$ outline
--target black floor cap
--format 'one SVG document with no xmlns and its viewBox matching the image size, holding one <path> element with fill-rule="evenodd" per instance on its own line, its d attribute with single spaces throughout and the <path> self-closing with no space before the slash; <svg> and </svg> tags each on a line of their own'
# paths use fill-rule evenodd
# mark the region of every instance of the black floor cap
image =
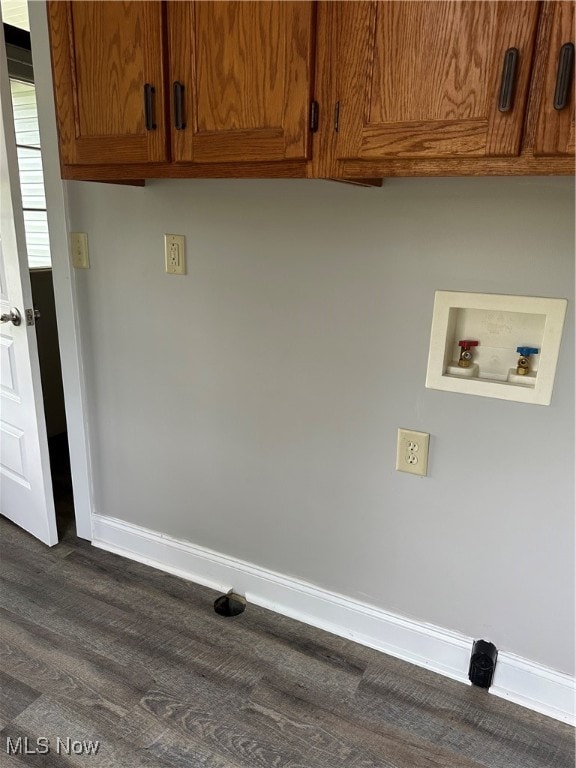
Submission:
<svg viewBox="0 0 576 768">
<path fill-rule="evenodd" d="M 495 645 L 490 642 L 482 640 L 476 640 L 473 645 L 469 670 L 469 678 L 472 684 L 487 689 L 491 686 L 497 661 L 498 651 Z"/>
<path fill-rule="evenodd" d="M 228 593 L 217 598 L 214 603 L 214 610 L 220 615 L 227 617 L 237 616 L 245 611 L 246 607 L 246 602 L 245 598 L 231 591 Z"/>
</svg>

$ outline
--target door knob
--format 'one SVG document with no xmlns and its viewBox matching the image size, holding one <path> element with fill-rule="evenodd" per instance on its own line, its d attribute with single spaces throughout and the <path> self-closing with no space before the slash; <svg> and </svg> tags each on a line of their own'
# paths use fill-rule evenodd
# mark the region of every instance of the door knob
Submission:
<svg viewBox="0 0 576 768">
<path fill-rule="evenodd" d="M 0 317 L 2 323 L 8 322 L 12 322 L 13 326 L 19 326 L 22 320 L 20 312 L 17 308 L 12 308 L 9 313 L 2 314 Z"/>
</svg>

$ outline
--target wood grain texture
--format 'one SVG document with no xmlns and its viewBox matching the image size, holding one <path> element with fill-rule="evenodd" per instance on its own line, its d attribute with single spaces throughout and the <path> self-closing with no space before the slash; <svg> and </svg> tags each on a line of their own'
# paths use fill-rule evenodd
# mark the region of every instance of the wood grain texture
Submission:
<svg viewBox="0 0 576 768">
<path fill-rule="evenodd" d="M 368 124 L 435 122 L 469 120 L 485 120 L 487 112 L 487 92 L 483 85 L 491 76 L 491 60 L 486 54 L 491 48 L 497 22 L 498 3 L 452 2 L 415 3 L 392 2 L 375 6 L 372 96 L 368 105 Z"/>
<path fill-rule="evenodd" d="M 283 37 L 287 28 L 286 5 L 263 2 L 249 8 L 238 3 L 207 4 L 200 2 L 192 6 L 194 16 L 192 36 L 194 41 L 190 53 L 195 54 L 195 95 L 194 132 L 216 132 L 234 130 L 258 131 L 263 126 L 281 127 L 283 120 L 288 51 Z"/>
<path fill-rule="evenodd" d="M 314 4 L 310 2 L 279 2 L 247 0 L 243 2 L 168 2 L 170 83 L 179 82 L 184 86 L 184 130 L 172 129 L 173 160 L 177 162 L 216 163 L 305 159 L 309 156 L 309 139 L 308 118 L 312 84 L 312 67 L 314 28 Z"/>
<path fill-rule="evenodd" d="M 61 174 L 63 179 L 102 181 L 128 180 L 136 176 L 142 179 L 167 178 L 305 178 L 307 174 L 307 161 L 260 162 L 256 161 L 241 163 L 232 162 L 197 163 L 146 163 L 126 165 L 122 164 L 80 165 L 61 165 Z"/>
<path fill-rule="evenodd" d="M 39 691 L 34 687 L 28 685 L 8 672 L 0 671 L 0 727 L 2 727 L 16 717 L 36 700 L 40 695 Z"/>
<path fill-rule="evenodd" d="M 540 8 L 540 3 L 533 0 L 526 2 L 496 2 L 498 13 L 496 22 L 498 33 L 494 49 L 493 70 L 489 81 L 488 126 L 486 152 L 486 157 L 515 156 L 520 154 L 526 118 L 528 97 Z M 507 112 L 499 112 L 498 103 L 505 52 L 512 47 L 518 49 L 519 56 L 513 92 L 512 109 Z"/>
<path fill-rule="evenodd" d="M 105 182 L 119 181 L 131 178 L 136 171 L 143 179 L 166 178 L 306 178 L 323 178 L 336 181 L 358 182 L 360 186 L 366 179 L 369 186 L 381 186 L 381 180 L 386 177 L 469 176 L 574 175 L 574 163 L 570 157 L 535 157 L 529 152 L 517 158 L 475 158 L 414 160 L 410 159 L 370 161 L 332 161 L 330 171 L 321 171 L 322 175 L 315 177 L 304 162 L 201 164 L 144 164 L 130 167 L 121 165 L 91 166 L 62 166 L 62 179 Z"/>
<path fill-rule="evenodd" d="M 549 176 L 574 174 L 574 163 L 571 158 L 549 157 L 535 157 L 528 152 L 514 158 L 486 158 L 396 159 L 373 161 L 341 161 L 334 164 L 335 174 L 352 178 L 373 177 L 425 177 L 452 176 L 456 177 L 469 176 L 510 176 L 533 175 Z"/>
<path fill-rule="evenodd" d="M 539 40 L 536 67 L 540 60 L 543 71 L 542 79 L 535 84 L 533 107 L 537 113 L 537 122 L 534 143 L 534 154 L 538 156 L 575 155 L 575 116 L 574 73 L 572 73 L 572 84 L 569 102 L 565 108 L 559 111 L 555 109 L 553 104 L 558 67 L 558 61 L 561 47 L 566 43 L 575 43 L 575 3 L 571 0 L 545 1 L 543 11 L 543 22 Z"/>
<path fill-rule="evenodd" d="M 369 124 L 363 130 L 360 151 L 360 158 L 377 156 L 386 157 L 436 157 L 457 155 L 460 157 L 485 156 L 487 124 L 486 120 L 441 120 L 443 121 L 428 120 L 417 122 L 392 123 L 384 132 L 380 125 Z"/>
<path fill-rule="evenodd" d="M 337 50 L 338 85 L 335 99 L 341 104 L 336 154 L 337 159 L 444 158 L 479 156 L 513 156 L 519 153 L 539 6 L 533 2 L 445 2 L 349 2 L 332 4 L 332 12 L 340 17 L 337 24 L 340 40 Z M 513 109 L 506 114 L 497 109 L 504 52 L 511 47 L 517 47 L 520 53 Z"/>
<path fill-rule="evenodd" d="M 279 738 L 297 740 L 307 743 L 311 754 L 317 754 L 330 745 L 334 756 L 333 766 L 347 767 L 354 760 L 358 760 L 363 768 L 379 768 L 383 765 L 409 766 L 413 768 L 451 768 L 454 764 L 454 753 L 445 749 L 438 748 L 430 755 L 429 742 L 409 730 L 399 729 L 393 721 L 385 723 L 382 718 L 375 723 L 370 722 L 367 714 L 354 704 L 341 706 L 336 709 L 317 702 L 305 692 L 291 691 L 275 682 L 264 679 L 251 695 L 251 706 L 265 728 L 276 730 Z M 481 763 L 458 756 L 458 768 L 479 768 Z M 389 763 L 385 761 L 387 755 L 394 755 L 394 760 Z M 279 710 L 285 715 L 281 718 L 277 717 Z"/>
<path fill-rule="evenodd" d="M 566 175 L 573 173 L 574 108 L 542 117 L 544 100 L 532 94 L 521 154 L 517 157 L 526 89 L 539 2 L 444 2 L 427 3 L 367 2 L 208 3 L 178 2 L 168 3 L 170 62 L 165 71 L 166 51 L 158 56 L 163 20 L 160 3 L 86 3 L 48 2 L 63 178 L 127 183 L 136 178 L 332 178 L 355 181 L 390 176 Z M 554 46 L 573 23 L 573 2 L 545 2 L 531 89 L 540 95 L 555 78 Z M 503 52 L 513 39 L 523 39 L 515 109 L 504 115 L 495 108 Z M 136 110 L 136 82 L 147 76 L 144 71 L 153 55 L 162 89 L 157 88 L 158 130 L 142 136 L 143 109 Z M 186 130 L 171 129 L 177 162 L 169 162 L 165 135 L 172 120 L 172 81 L 191 78 L 184 91 Z M 307 129 L 309 100 L 313 95 L 320 105 L 319 131 L 311 136 Z M 97 108 L 106 93 L 106 82 L 112 85 L 111 114 Z M 340 101 L 340 133 L 334 131 L 333 118 L 335 102 Z M 85 53 L 77 55 L 75 39 L 86 37 Z M 87 87 L 91 72 L 100 73 L 94 89 Z M 85 135 L 92 128 L 116 135 Z M 534 152 L 537 123 L 539 149 Z M 89 36 L 92 27 L 101 33 Z"/>
<path fill-rule="evenodd" d="M 128 713 L 154 683 L 153 678 L 142 670 L 131 671 L 130 667 L 115 663 L 105 656 L 81 644 L 74 637 L 66 637 L 28 621 L 10 611 L 2 609 L 0 613 L 2 624 L 0 631 L 0 665 L 37 692 L 43 693 L 67 700 L 74 700 L 78 705 L 97 710 L 101 716 L 111 722 Z"/>
<path fill-rule="evenodd" d="M 337 97 L 336 68 L 334 64 L 336 60 L 338 39 L 337 24 L 339 17 L 334 11 L 333 2 L 318 2 L 316 20 L 316 47 L 313 97 L 319 105 L 318 130 L 312 134 L 312 155 L 306 172 L 309 178 L 328 178 L 335 175 L 332 168 L 333 164 L 334 150 L 337 135 L 334 129 L 334 107 Z"/>
<path fill-rule="evenodd" d="M 19 758 L 0 753 L 0 765 L 91 765 L 97 768 L 441 768 L 574 768 L 573 729 L 472 688 L 252 605 L 236 619 L 223 619 L 213 611 L 214 591 L 87 545 L 61 524 L 64 542 L 49 550 L 7 521 L 0 518 L 0 682 L 6 695 L 0 697 L 0 746 L 9 738 L 47 736 L 54 744 L 57 737 L 101 740 L 97 756 L 30 755 Z M 58 502 L 59 513 L 70 507 Z"/>
<path fill-rule="evenodd" d="M 533 149 L 537 111 L 531 101 L 521 153 L 518 157 L 432 158 L 428 159 L 396 158 L 361 160 L 336 160 L 334 146 L 338 135 L 333 129 L 332 121 L 321 121 L 319 130 L 315 137 L 313 170 L 321 174 L 329 173 L 334 176 L 356 179 L 379 177 L 426 177 L 465 176 L 574 175 L 574 160 L 569 156 L 534 157 Z M 319 45 L 330 50 L 338 46 L 338 3 L 321 2 L 319 7 L 318 22 Z M 331 104 L 336 102 L 338 94 L 333 75 L 325 69 L 330 67 L 331 55 L 327 54 L 318 59 L 317 83 L 332 83 L 331 90 L 320 91 Z M 539 72 L 542 68 L 543 57 L 536 57 L 532 88 L 539 89 Z M 539 30 L 539 47 L 546 46 L 551 26 L 550 22 Z"/>
<path fill-rule="evenodd" d="M 163 22 L 163 4 L 156 2 L 105 2 L 83 3 L 51 0 L 48 5 L 53 74 L 61 159 L 65 164 L 98 164 L 116 162 L 127 164 L 168 160 L 167 135 L 164 117 Z M 147 82 L 154 87 L 153 106 L 156 130 L 147 130 L 145 123 L 144 86 Z"/>
</svg>

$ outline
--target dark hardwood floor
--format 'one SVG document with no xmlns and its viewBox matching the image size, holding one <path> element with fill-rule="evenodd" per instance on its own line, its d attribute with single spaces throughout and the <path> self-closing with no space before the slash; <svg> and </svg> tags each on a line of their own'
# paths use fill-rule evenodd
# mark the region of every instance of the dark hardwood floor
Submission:
<svg viewBox="0 0 576 768">
<path fill-rule="evenodd" d="M 238 618 L 222 618 L 213 611 L 215 592 L 95 548 L 75 537 L 70 493 L 64 489 L 59 495 L 61 543 L 50 550 L 7 521 L 0 518 L 0 766 L 91 766 L 105 768 L 361 768 L 574 768 L 574 729 L 472 688 L 249 604 Z M 76 748 L 65 739 L 100 741 L 97 755 L 65 753 Z M 7 749 L 45 749 L 39 737 L 49 738 L 49 753 L 9 754 Z"/>
</svg>

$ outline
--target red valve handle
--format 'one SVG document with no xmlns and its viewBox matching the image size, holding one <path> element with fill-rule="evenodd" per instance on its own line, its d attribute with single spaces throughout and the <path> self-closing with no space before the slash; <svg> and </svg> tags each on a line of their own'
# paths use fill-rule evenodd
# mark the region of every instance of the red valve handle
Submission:
<svg viewBox="0 0 576 768">
<path fill-rule="evenodd" d="M 463 350 L 468 350 L 472 347 L 478 346 L 479 342 L 478 341 L 470 340 L 460 340 L 457 345 L 463 348 Z"/>
</svg>

